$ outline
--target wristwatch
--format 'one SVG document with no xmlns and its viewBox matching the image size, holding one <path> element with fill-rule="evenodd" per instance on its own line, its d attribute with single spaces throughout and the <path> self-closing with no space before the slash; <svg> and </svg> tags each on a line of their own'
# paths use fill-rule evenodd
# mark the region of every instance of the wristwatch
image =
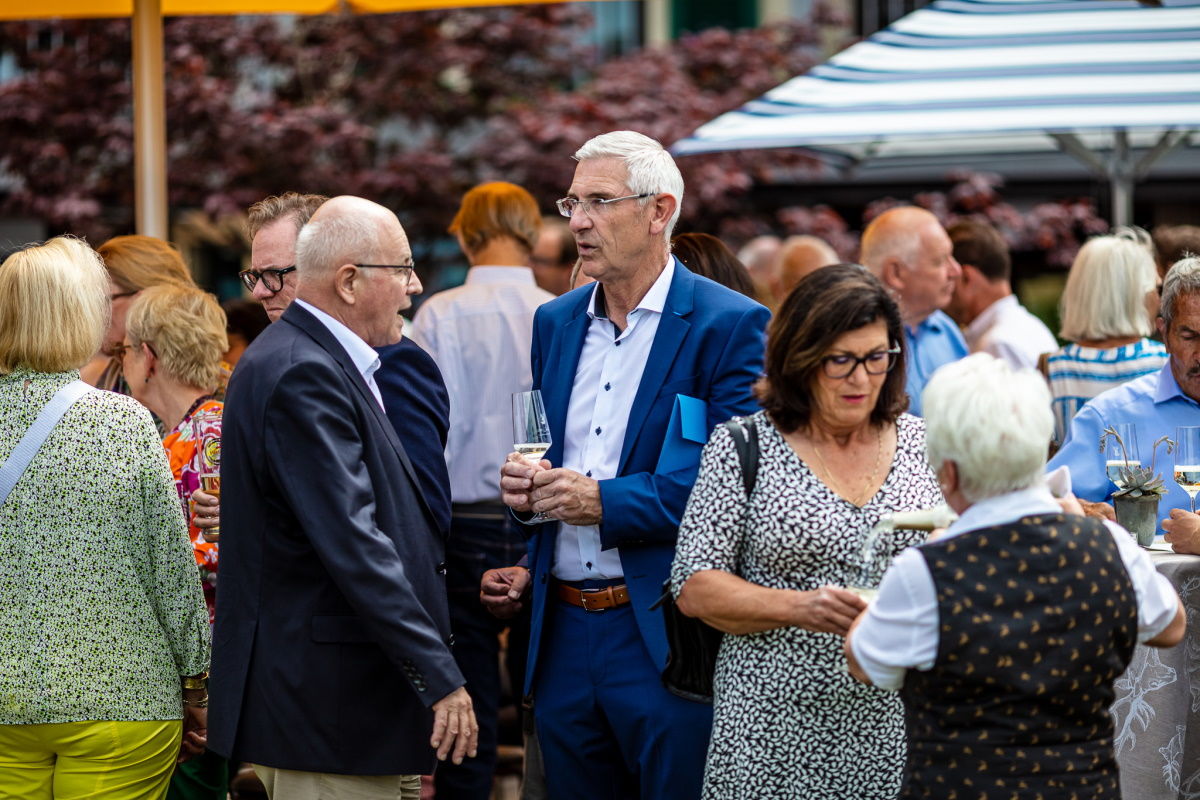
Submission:
<svg viewBox="0 0 1200 800">
<path fill-rule="evenodd" d="M 206 688 L 206 683 L 209 673 L 205 671 L 195 676 L 181 676 L 181 685 L 184 690 L 201 690 Z"/>
</svg>

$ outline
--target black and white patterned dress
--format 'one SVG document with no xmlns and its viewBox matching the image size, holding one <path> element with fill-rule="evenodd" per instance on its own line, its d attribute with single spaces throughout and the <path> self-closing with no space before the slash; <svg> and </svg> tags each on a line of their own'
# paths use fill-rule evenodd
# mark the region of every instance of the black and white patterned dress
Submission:
<svg viewBox="0 0 1200 800">
<path fill-rule="evenodd" d="M 724 636 L 716 668 L 714 722 L 705 773 L 704 798 L 711 800 L 782 798 L 790 800 L 890 800 L 900 791 L 905 755 L 903 708 L 897 694 L 858 684 L 847 672 L 840 636 L 789 627 L 753 634 Z M 864 540 L 883 514 L 934 506 L 943 499 L 925 458 L 925 422 L 906 413 L 897 421 L 897 447 L 889 474 L 875 496 L 860 509 L 832 492 L 794 452 L 763 411 L 745 419 L 758 426 L 760 446 L 759 476 L 751 499 L 746 503 L 739 463 L 729 431 L 719 425 L 704 450 L 699 476 L 681 524 L 671 583 L 676 594 L 693 572 L 712 569 L 727 571 L 758 585 L 779 589 L 812 590 L 824 585 L 854 585 L 861 575 Z M 885 536 L 877 552 L 881 564 L 906 547 L 923 540 L 924 533 L 901 531 Z"/>
</svg>

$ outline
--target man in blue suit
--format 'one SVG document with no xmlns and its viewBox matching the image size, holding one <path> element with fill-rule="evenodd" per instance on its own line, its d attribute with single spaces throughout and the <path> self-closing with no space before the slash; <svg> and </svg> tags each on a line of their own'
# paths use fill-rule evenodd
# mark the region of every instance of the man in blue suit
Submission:
<svg viewBox="0 0 1200 800">
<path fill-rule="evenodd" d="M 750 390 L 761 370 L 767 310 L 755 302 L 692 273 L 669 254 L 669 240 L 683 194 L 683 179 L 669 154 L 653 139 L 625 130 L 596 137 L 575 153 L 579 163 L 568 195 L 558 206 L 570 220 L 585 274 L 597 280 L 544 305 L 536 312 L 531 357 L 534 386 L 542 390 L 553 439 L 546 459 L 535 465 L 511 453 L 502 470 L 503 499 L 521 519 L 541 511 L 557 522 L 531 527 L 528 570 L 507 567 L 488 576 L 512 588 L 488 604 L 516 606 L 531 587 L 532 626 L 526 690 L 532 694 L 550 797 L 683 800 L 699 797 L 712 709 L 671 695 L 660 683 L 668 649 L 660 613 L 651 610 L 673 559 L 678 524 L 698 469 L 700 445 L 667 438 L 672 413 L 699 412 L 700 439 L 718 423 L 756 408 Z"/>
</svg>

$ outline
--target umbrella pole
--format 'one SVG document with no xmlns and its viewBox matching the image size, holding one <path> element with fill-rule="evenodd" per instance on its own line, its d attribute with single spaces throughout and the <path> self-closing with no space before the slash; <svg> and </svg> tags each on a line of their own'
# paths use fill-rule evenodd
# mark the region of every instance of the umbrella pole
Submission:
<svg viewBox="0 0 1200 800">
<path fill-rule="evenodd" d="M 134 11 L 132 23 L 133 53 L 132 63 L 134 108 L 135 204 L 136 230 L 140 234 L 166 239 L 168 234 L 165 106 L 161 0 L 134 0 Z"/>
</svg>

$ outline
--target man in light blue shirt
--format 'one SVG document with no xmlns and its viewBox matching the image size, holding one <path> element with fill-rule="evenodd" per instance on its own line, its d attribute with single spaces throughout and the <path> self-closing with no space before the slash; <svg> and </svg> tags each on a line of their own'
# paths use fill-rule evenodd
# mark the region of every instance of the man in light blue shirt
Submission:
<svg viewBox="0 0 1200 800">
<path fill-rule="evenodd" d="M 920 397 L 925 385 L 939 367 L 965 357 L 969 353 L 964 338 L 953 320 L 942 311 L 952 298 L 962 268 L 954 258 L 952 241 L 935 216 L 928 211 L 915 207 L 898 207 L 885 212 L 871 222 L 863 233 L 860 259 L 894 293 L 902 315 L 905 333 L 905 364 L 911 413 L 921 415 Z"/>
<path fill-rule="evenodd" d="M 1074 492 L 1080 499 L 1091 502 L 1106 502 L 1117 488 L 1107 477 L 1104 455 L 1099 446 L 1101 434 L 1106 427 L 1119 423 L 1133 423 L 1143 466 L 1150 466 L 1150 446 L 1164 434 L 1175 439 L 1177 427 L 1200 426 L 1200 318 L 1200 259 L 1190 258 L 1179 262 L 1171 269 L 1163 285 L 1161 315 L 1157 324 L 1171 359 L 1159 371 L 1141 377 L 1099 395 L 1087 403 L 1072 420 L 1062 448 L 1048 464 L 1050 470 L 1066 464 L 1070 468 Z M 1190 508 L 1188 496 L 1173 480 L 1172 459 L 1161 450 L 1154 469 L 1162 473 L 1167 493 L 1159 507 L 1161 517 L 1173 509 Z"/>
</svg>

